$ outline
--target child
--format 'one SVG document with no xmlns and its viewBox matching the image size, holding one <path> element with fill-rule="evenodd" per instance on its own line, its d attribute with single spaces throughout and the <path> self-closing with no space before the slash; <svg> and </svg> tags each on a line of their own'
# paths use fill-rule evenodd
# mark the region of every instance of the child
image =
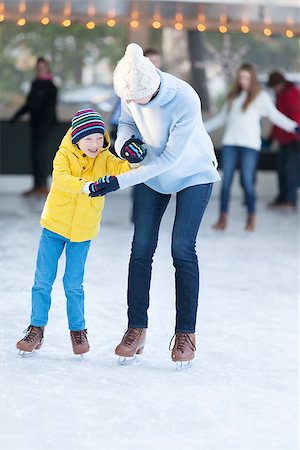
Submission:
<svg viewBox="0 0 300 450">
<path fill-rule="evenodd" d="M 50 192 L 45 203 L 40 222 L 43 228 L 37 259 L 37 264 L 32 292 L 32 309 L 30 325 L 25 331 L 26 336 L 15 344 L 22 354 L 39 349 L 43 343 L 44 329 L 48 320 L 48 313 L 51 303 L 51 291 L 57 272 L 58 261 L 65 247 L 66 255 L 66 264 L 63 282 L 67 303 L 67 311 L 71 340 L 74 354 L 82 354 L 89 351 L 89 346 L 84 316 L 84 296 L 83 285 L 84 269 L 91 239 L 95 238 L 98 233 L 104 202 L 104 198 L 100 196 L 94 196 L 101 179 L 94 183 L 90 181 L 106 175 L 118 175 L 131 169 L 130 162 L 139 162 L 146 156 L 146 150 L 140 141 L 133 139 L 135 152 L 129 151 L 128 143 L 121 156 L 126 161 L 117 158 L 108 151 L 110 140 L 101 115 L 92 109 L 84 109 L 76 112 L 72 120 L 72 125 L 64 137 L 54 159 L 53 168 L 53 179 Z"/>
</svg>

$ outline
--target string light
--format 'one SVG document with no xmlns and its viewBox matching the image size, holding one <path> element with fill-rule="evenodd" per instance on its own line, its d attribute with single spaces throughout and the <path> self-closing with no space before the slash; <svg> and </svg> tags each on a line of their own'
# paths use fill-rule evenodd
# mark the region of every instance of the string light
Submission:
<svg viewBox="0 0 300 450">
<path fill-rule="evenodd" d="M 25 18 L 21 18 L 17 21 L 17 25 L 20 26 L 24 26 L 26 23 L 26 19 Z"/>
<path fill-rule="evenodd" d="M 219 27 L 219 31 L 224 34 L 225 33 L 228 31 L 227 27 L 224 25 L 220 25 Z"/>
<path fill-rule="evenodd" d="M 264 35 L 268 37 L 272 35 L 272 32 L 270 28 L 266 27 L 265 27 L 263 31 Z"/>
<path fill-rule="evenodd" d="M 285 32 L 286 37 L 290 38 L 294 37 L 294 33 L 291 29 L 287 29 Z"/>
<path fill-rule="evenodd" d="M 248 25 L 244 24 L 241 26 L 241 32 L 247 34 L 245 33 L 249 33 L 250 30 Z"/>
<path fill-rule="evenodd" d="M 200 23 L 197 25 L 197 27 L 198 31 L 203 32 L 206 30 L 206 26 L 204 24 Z"/>
<path fill-rule="evenodd" d="M 70 19 L 65 19 L 62 23 L 63 26 L 65 27 L 69 27 L 71 24 L 72 23 Z"/>
<path fill-rule="evenodd" d="M 183 24 L 180 22 L 176 22 L 174 25 L 174 26 L 177 31 L 181 31 L 183 28 Z"/>
<path fill-rule="evenodd" d="M 48 17 L 43 17 L 41 20 L 41 24 L 44 25 L 48 25 L 50 21 Z"/>
<path fill-rule="evenodd" d="M 139 27 L 139 23 L 138 20 L 134 19 L 130 21 L 130 27 L 134 29 L 138 28 Z"/>
<path fill-rule="evenodd" d="M 152 27 L 155 29 L 157 29 L 161 28 L 161 22 L 158 20 L 154 20 L 152 23 Z"/>
<path fill-rule="evenodd" d="M 5 19 L 4 10 L 5 12 L 5 7 L 4 2 L 1 2 L 0 5 L 0 22 L 3 22 Z"/>
<path fill-rule="evenodd" d="M 90 29 L 90 30 L 95 28 L 96 25 L 94 21 L 90 21 L 86 23 L 86 28 Z"/>
<path fill-rule="evenodd" d="M 106 23 L 107 25 L 108 26 L 112 28 L 113 27 L 116 25 L 116 20 L 112 18 L 108 19 Z"/>
<path fill-rule="evenodd" d="M 197 27 L 198 31 L 202 32 L 206 30 L 206 26 L 205 23 L 206 19 L 204 14 L 199 14 L 198 18 L 198 22 Z"/>
<path fill-rule="evenodd" d="M 221 15 L 220 17 L 220 21 L 219 32 L 222 33 L 226 33 L 228 31 L 227 26 L 227 16 L 225 15 Z"/>
</svg>

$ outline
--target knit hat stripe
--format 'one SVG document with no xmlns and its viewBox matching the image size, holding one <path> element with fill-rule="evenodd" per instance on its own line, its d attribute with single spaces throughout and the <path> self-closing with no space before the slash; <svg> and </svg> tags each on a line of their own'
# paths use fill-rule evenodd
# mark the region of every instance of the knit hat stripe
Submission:
<svg viewBox="0 0 300 450">
<path fill-rule="evenodd" d="M 98 112 L 91 109 L 84 109 L 76 112 L 72 119 L 72 134 L 71 132 L 72 139 L 72 143 L 75 144 L 82 138 L 90 134 L 97 133 L 104 135 L 105 129 L 105 125 L 102 116 Z"/>
<path fill-rule="evenodd" d="M 92 127 L 84 128 L 77 132 L 72 136 L 73 142 L 74 140 L 75 139 L 78 143 L 78 141 L 80 138 L 78 140 L 78 136 L 82 135 L 86 136 L 90 134 L 92 134 L 98 132 L 100 133 L 98 126 L 96 126 Z M 104 135 L 104 132 L 103 132 L 100 134 Z"/>
<path fill-rule="evenodd" d="M 84 128 L 95 126 L 97 126 L 103 129 L 104 131 L 104 123 L 96 120 L 92 120 L 94 121 L 84 122 L 78 123 L 78 124 L 72 127 L 72 129 L 74 133 L 78 131 L 77 130 Z"/>
<path fill-rule="evenodd" d="M 73 122 L 77 122 L 81 120 L 87 120 L 85 119 L 91 117 L 98 118 L 99 121 L 99 114 L 95 114 L 89 113 L 91 114 L 83 114 L 79 116 L 75 117 L 74 115 Z"/>
</svg>

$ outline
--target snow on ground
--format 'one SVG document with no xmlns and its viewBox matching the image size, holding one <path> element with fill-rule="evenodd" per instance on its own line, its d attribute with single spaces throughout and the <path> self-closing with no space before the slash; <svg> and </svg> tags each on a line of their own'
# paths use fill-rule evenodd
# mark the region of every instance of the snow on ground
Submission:
<svg viewBox="0 0 300 450">
<path fill-rule="evenodd" d="M 73 356 L 67 327 L 64 295 L 61 281 L 64 263 L 63 258 L 53 292 L 53 303 L 43 348 L 35 358 L 19 358 L 14 345 L 28 324 L 30 309 L 30 294 L 40 233 L 39 222 L 42 201 L 22 198 L 18 193 L 8 193 L 13 183 L 7 178 L 1 180 L 1 318 L 1 449 L 6 450 L 224 450 L 293 450 L 297 448 L 297 274 L 299 262 L 298 215 L 266 210 L 265 203 L 271 200 L 276 189 L 274 175 L 260 173 L 258 177 L 258 229 L 252 235 L 243 231 L 245 217 L 238 185 L 234 189 L 230 226 L 224 234 L 210 230 L 218 210 L 217 185 L 203 222 L 198 241 L 198 248 L 202 277 L 197 336 L 197 356 L 192 368 L 184 372 L 176 372 L 168 348 L 174 325 L 174 293 L 173 270 L 170 255 L 170 232 L 174 211 L 174 202 L 169 206 L 161 228 L 159 245 L 154 264 L 149 328 L 146 348 L 140 362 L 130 367 L 117 366 L 114 350 L 126 326 L 126 278 L 132 231 L 129 219 L 130 199 L 128 191 L 108 196 L 100 235 L 92 245 L 86 269 L 86 314 L 91 350 L 82 362 Z"/>
</svg>

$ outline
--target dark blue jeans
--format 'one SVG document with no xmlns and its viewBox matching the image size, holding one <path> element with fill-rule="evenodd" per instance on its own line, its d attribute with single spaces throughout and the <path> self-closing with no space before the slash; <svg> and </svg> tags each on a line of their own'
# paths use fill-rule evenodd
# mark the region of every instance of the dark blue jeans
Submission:
<svg viewBox="0 0 300 450">
<path fill-rule="evenodd" d="M 195 329 L 199 289 L 199 274 L 198 261 L 195 248 L 197 235 L 201 221 L 212 191 L 212 183 L 193 186 L 176 193 L 176 212 L 172 235 L 172 250 L 173 264 L 175 269 L 176 305 L 176 322 L 175 331 L 193 333 Z M 129 266 L 128 285 L 128 327 L 137 328 L 147 328 L 148 324 L 147 312 L 149 305 L 149 294 L 151 278 L 153 256 L 157 246 L 160 223 L 172 195 L 162 194 L 157 192 L 143 184 L 139 184 L 135 189 L 133 212 L 134 225 L 135 227 Z M 161 291 L 161 301 L 164 301 L 164 292 Z"/>
<path fill-rule="evenodd" d="M 248 213 L 255 213 L 255 194 L 254 177 L 258 159 L 259 152 L 253 149 L 236 146 L 224 146 L 221 152 L 222 167 L 223 171 L 223 176 L 221 194 L 221 213 L 227 213 L 228 211 L 231 187 L 235 170 L 240 166 L 241 176 L 241 183 L 244 189 Z"/>
<path fill-rule="evenodd" d="M 285 167 L 284 167 L 286 187 L 286 201 L 296 206 L 297 202 L 297 189 L 299 185 L 300 163 L 300 141 L 296 141 L 289 144 L 282 146 L 281 150 L 285 153 Z"/>
</svg>

